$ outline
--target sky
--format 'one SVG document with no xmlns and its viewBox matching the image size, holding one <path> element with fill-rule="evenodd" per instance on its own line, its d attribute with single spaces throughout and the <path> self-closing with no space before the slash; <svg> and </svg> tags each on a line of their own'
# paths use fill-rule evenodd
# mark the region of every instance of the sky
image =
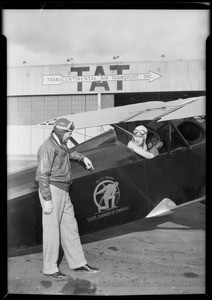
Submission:
<svg viewBox="0 0 212 300">
<path fill-rule="evenodd" d="M 141 61 L 158 61 L 162 59 L 170 60 L 189 59 L 205 59 L 205 42 L 210 33 L 210 25 L 209 21 L 210 11 L 209 9 L 162 10 L 154 9 L 150 10 L 134 9 L 115 9 L 109 10 L 99 9 L 87 9 L 46 10 L 44 9 L 22 10 L 3 9 L 3 34 L 7 39 L 7 61 L 8 67 L 13 66 L 23 66 L 24 60 L 27 65 L 43 65 L 66 64 L 68 59 L 72 62 L 77 64 L 84 63 L 112 62 L 115 56 L 118 62 Z"/>
</svg>

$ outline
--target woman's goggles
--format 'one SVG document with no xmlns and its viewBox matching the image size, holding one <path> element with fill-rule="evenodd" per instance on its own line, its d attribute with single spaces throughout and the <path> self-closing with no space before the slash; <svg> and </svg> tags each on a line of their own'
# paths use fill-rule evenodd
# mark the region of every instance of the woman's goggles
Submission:
<svg viewBox="0 0 212 300">
<path fill-rule="evenodd" d="M 133 132 L 133 136 L 134 135 L 139 137 L 140 136 L 145 136 L 147 133 L 147 131 L 143 130 L 136 130 L 136 128 Z"/>
</svg>

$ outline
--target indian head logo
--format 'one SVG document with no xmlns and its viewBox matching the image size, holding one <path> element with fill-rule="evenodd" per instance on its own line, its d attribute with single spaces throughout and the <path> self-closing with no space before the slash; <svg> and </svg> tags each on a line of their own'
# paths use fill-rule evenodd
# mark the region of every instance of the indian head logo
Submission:
<svg viewBox="0 0 212 300">
<path fill-rule="evenodd" d="M 120 194 L 119 183 L 113 179 L 114 178 L 109 177 L 110 179 L 106 179 L 104 178 L 109 178 L 107 177 L 103 178 L 102 178 L 96 182 L 98 183 L 94 191 L 93 198 L 94 196 L 94 201 L 98 209 L 98 212 L 101 212 L 110 209 L 116 208 L 120 198 Z"/>
</svg>

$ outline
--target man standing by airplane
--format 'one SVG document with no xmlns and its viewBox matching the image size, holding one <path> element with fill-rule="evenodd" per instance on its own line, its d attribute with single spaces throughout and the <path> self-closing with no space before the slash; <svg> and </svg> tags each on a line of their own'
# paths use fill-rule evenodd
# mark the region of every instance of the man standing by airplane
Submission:
<svg viewBox="0 0 212 300">
<path fill-rule="evenodd" d="M 61 242 L 69 267 L 76 271 L 85 271 L 91 273 L 97 273 L 99 269 L 89 266 L 85 258 L 78 231 L 78 225 L 74 213 L 74 209 L 69 194 L 69 189 L 72 182 L 71 164 L 69 160 L 76 160 L 84 163 L 87 169 L 94 169 L 91 161 L 86 157 L 76 151 L 72 152 L 66 145 L 71 136 L 74 129 L 74 124 L 65 118 L 61 118 L 56 121 L 54 128 L 50 136 L 40 147 L 37 154 L 38 166 L 36 174 L 36 180 L 39 184 L 39 196 L 42 207 L 43 243 L 43 274 L 49 276 L 56 278 L 67 278 L 68 276 L 60 272 L 57 263 L 59 256 L 59 246 Z"/>
</svg>

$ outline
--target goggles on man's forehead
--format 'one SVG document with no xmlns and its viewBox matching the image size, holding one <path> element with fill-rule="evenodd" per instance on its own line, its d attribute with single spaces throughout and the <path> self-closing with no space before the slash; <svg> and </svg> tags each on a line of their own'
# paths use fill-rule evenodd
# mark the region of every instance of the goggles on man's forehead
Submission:
<svg viewBox="0 0 212 300">
<path fill-rule="evenodd" d="M 75 128 L 74 124 L 72 121 L 66 126 L 64 126 L 56 124 L 55 125 L 54 127 L 59 128 L 57 129 L 68 131 L 69 132 L 74 130 Z"/>
<path fill-rule="evenodd" d="M 133 132 L 134 135 L 139 136 L 143 136 L 147 134 L 147 131 L 142 129 L 143 130 L 139 130 L 135 129 Z"/>
</svg>

